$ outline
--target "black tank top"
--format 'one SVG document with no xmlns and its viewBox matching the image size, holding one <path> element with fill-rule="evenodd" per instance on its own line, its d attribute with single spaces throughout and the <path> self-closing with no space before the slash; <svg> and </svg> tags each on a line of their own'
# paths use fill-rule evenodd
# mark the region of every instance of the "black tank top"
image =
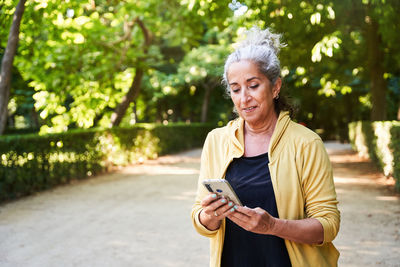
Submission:
<svg viewBox="0 0 400 267">
<path fill-rule="evenodd" d="M 268 267 L 273 266 L 286 267 L 291 265 L 286 246 L 283 239 L 275 236 L 256 234 L 245 230 L 226 218 L 226 227 L 221 266 L 224 267 Z M 267 153 L 253 157 L 242 157 L 233 160 L 229 166 L 226 173 L 226 179 L 229 181 L 244 206 L 251 208 L 260 207 L 268 212 L 274 217 L 279 217 L 278 213 L 268 165 L 269 161 Z"/>
</svg>

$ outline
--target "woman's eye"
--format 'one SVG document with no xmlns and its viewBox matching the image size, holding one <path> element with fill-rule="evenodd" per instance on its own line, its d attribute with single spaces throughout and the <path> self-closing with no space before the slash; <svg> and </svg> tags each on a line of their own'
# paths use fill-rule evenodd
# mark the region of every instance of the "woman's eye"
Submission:
<svg viewBox="0 0 400 267">
<path fill-rule="evenodd" d="M 233 88 L 231 89 L 233 93 L 235 93 L 239 92 L 240 88 Z"/>
<path fill-rule="evenodd" d="M 249 86 L 249 88 L 254 89 L 258 87 L 259 85 L 260 84 L 257 84 Z"/>
</svg>

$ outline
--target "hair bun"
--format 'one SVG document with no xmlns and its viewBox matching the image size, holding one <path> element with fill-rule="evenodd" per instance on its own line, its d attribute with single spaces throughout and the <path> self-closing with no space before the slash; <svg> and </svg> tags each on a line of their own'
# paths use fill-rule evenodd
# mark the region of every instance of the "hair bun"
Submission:
<svg viewBox="0 0 400 267">
<path fill-rule="evenodd" d="M 262 30 L 256 26 L 253 26 L 251 29 L 246 31 L 246 39 L 239 43 L 238 49 L 239 48 L 243 48 L 249 46 L 265 46 L 269 47 L 273 49 L 276 55 L 278 55 L 281 48 L 286 46 L 286 44 L 282 43 L 281 42 L 281 34 L 276 34 L 271 32 L 269 28 Z"/>
</svg>

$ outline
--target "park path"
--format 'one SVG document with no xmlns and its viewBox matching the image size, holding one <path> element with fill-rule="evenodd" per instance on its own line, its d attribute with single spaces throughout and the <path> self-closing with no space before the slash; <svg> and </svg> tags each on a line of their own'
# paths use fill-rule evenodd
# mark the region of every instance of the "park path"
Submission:
<svg viewBox="0 0 400 267">
<path fill-rule="evenodd" d="M 156 266 L 188 266 L 195 267 L 208 266 L 208 240 L 195 232 L 191 224 L 189 216 L 195 193 L 199 168 L 200 150 L 193 150 L 176 155 L 162 157 L 155 161 L 148 161 L 141 165 L 126 167 L 115 172 L 63 186 L 9 203 L 0 205 L 0 266 L 135 266 L 139 267 Z M 394 194 L 386 179 L 379 174 L 368 161 L 361 159 L 345 145 L 327 142 L 326 146 L 332 160 L 340 210 L 342 214 L 341 230 L 334 243 L 341 253 L 339 266 L 400 266 L 400 197 Z"/>
</svg>

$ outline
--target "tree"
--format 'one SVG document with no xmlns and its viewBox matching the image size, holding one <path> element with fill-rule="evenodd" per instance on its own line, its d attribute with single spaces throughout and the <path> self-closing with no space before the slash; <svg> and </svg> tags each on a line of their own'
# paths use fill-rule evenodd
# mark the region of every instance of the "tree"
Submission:
<svg viewBox="0 0 400 267">
<path fill-rule="evenodd" d="M 14 63 L 16 73 L 20 73 L 23 81 L 33 88 L 34 105 L 42 123 L 42 132 L 64 131 L 71 128 L 88 128 L 96 126 L 129 125 L 137 121 L 211 121 L 223 123 L 231 116 L 231 104 L 222 98 L 224 92 L 220 82 L 224 59 L 231 49 L 230 44 L 241 38 L 243 31 L 255 24 L 263 28 L 270 27 L 277 32 L 283 33 L 283 39 L 288 45 L 280 54 L 284 87 L 291 95 L 294 102 L 301 107 L 296 119 L 307 123 L 310 128 L 323 130 L 337 136 L 339 129 L 344 129 L 349 121 L 369 118 L 377 99 L 386 99 L 387 119 L 394 119 L 399 112 L 400 94 L 398 79 L 400 75 L 400 53 L 398 29 L 400 8 L 395 0 L 362 0 L 344 1 L 321 0 L 317 2 L 286 0 L 233 1 L 229 0 L 206 1 L 200 0 L 163 1 L 153 0 L 109 0 L 91 1 L 83 0 L 69 1 L 51 0 L 37 1 L 31 0 L 25 9 L 18 50 Z M 30 95 L 15 89 L 11 100 L 15 105 L 32 104 Z M 371 81 L 375 74 L 385 83 L 380 83 L 386 90 L 378 90 L 383 97 L 372 92 Z M 377 26 L 373 32 L 376 39 L 368 39 L 368 21 L 375 21 Z M 0 48 L 5 47 L 6 33 L 5 27 L 0 27 Z M 373 58 L 381 64 L 379 74 L 373 72 Z M 7 18 L 3 6 L 0 10 L 0 24 Z M 380 40 L 374 46 L 367 40 Z M 381 54 L 374 52 L 378 48 Z"/>
<path fill-rule="evenodd" d="M 160 50 L 167 47 L 179 47 L 185 52 L 199 45 L 206 28 L 212 27 L 214 22 L 204 22 L 204 14 L 191 7 L 191 2 L 161 1 L 93 1 L 89 2 L 81 0 L 67 2 L 56 0 L 49 0 L 29 5 L 27 23 L 23 24 L 25 34 L 22 39 L 21 52 L 24 56 L 18 56 L 16 64 L 25 80 L 32 80 L 31 84 L 35 89 L 35 106 L 46 125 L 42 126 L 42 132 L 64 131 L 72 127 L 92 128 L 96 122 L 100 126 L 116 125 L 120 123 L 132 100 L 137 97 L 139 91 L 148 90 L 147 86 L 139 90 L 142 79 L 146 78 L 146 73 L 163 65 L 166 60 Z M 217 13 L 222 7 L 214 3 L 205 4 Z M 151 44 L 146 39 L 146 32 L 153 37 Z M 180 62 L 173 62 L 175 70 Z M 139 98 L 136 104 L 142 107 Z M 210 17 L 218 17 L 219 13 Z"/>
<path fill-rule="evenodd" d="M 379 33 L 379 25 L 373 16 L 368 16 L 367 22 L 367 34 L 368 68 L 371 81 L 371 99 L 372 101 L 371 118 L 372 121 L 376 121 L 385 120 L 387 111 L 386 106 L 386 97 L 387 87 L 386 82 L 384 78 L 385 69 L 384 68 L 384 54 L 382 50 L 382 38 Z M 370 3 L 367 8 L 370 13 L 372 8 Z"/>
<path fill-rule="evenodd" d="M 276 1 L 242 1 L 249 9 L 241 17 L 241 24 L 247 28 L 254 24 L 264 27 L 268 26 L 283 34 L 284 40 L 288 43 L 288 48 L 282 50 L 280 58 L 287 87 L 292 89 L 294 100 L 301 108 L 298 119 L 306 122 L 311 128 L 334 129 L 344 128 L 350 120 L 366 119 L 381 120 L 386 118 L 388 102 L 396 101 L 397 106 L 398 98 L 387 98 L 387 81 L 399 77 L 399 38 L 398 31 L 400 6 L 397 1 L 370 0 L 338 1 L 299 2 L 290 0 L 282 1 Z M 335 115 L 328 111 L 335 110 Z M 396 118 L 391 114 L 390 119 Z"/>
<path fill-rule="evenodd" d="M 225 45 L 208 44 L 197 48 L 193 48 L 185 57 L 179 65 L 178 72 L 174 75 L 172 79 L 176 79 L 178 82 L 173 85 L 176 87 L 181 87 L 189 90 L 185 90 L 190 92 L 190 88 L 193 90 L 202 90 L 201 113 L 199 120 L 202 122 L 207 122 L 208 114 L 212 93 L 215 88 L 221 88 L 220 94 L 223 95 L 224 90 L 222 88 L 221 77 L 223 70 L 224 61 L 227 55 L 228 47 Z"/>
<path fill-rule="evenodd" d="M 145 67 L 141 64 L 135 68 L 135 76 L 130 87 L 128 92 L 123 98 L 120 104 L 116 108 L 114 112 L 111 116 L 111 122 L 112 126 L 118 126 L 121 122 L 123 118 L 130 103 L 136 99 L 140 93 L 142 80 L 145 73 Z M 144 39 L 143 48 L 143 54 L 146 56 L 152 41 L 152 35 L 147 28 L 144 23 L 140 18 L 136 18 L 135 21 L 139 26 L 143 33 Z M 141 62 L 147 60 L 144 56 L 137 59 Z"/>
<path fill-rule="evenodd" d="M 25 7 L 26 0 L 20 0 L 16 8 L 13 18 L 12 26 L 11 26 L 7 44 L 2 60 L 1 64 L 0 79 L 0 135 L 4 132 L 6 125 L 7 121 L 8 107 L 8 103 L 10 95 L 10 89 L 12 70 L 14 58 L 16 51 L 18 43 L 19 37 L 19 33 L 20 25 L 24 11 Z"/>
</svg>

